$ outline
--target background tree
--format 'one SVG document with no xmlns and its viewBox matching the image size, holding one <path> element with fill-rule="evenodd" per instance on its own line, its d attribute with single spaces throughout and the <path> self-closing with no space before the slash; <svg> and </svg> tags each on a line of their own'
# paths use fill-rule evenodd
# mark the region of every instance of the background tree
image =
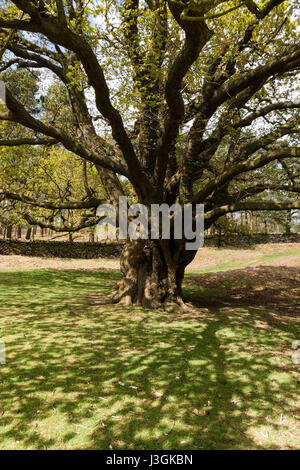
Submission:
<svg viewBox="0 0 300 470">
<path fill-rule="evenodd" d="M 298 91 L 296 78 L 300 63 L 300 47 L 297 35 L 297 1 L 269 0 L 257 4 L 252 0 L 237 1 L 205 0 L 146 0 L 102 1 L 62 0 L 44 1 L 42 7 L 34 0 L 0 1 L 0 35 L 2 43 L 2 71 L 20 68 L 41 73 L 57 91 L 40 104 L 42 108 L 35 112 L 7 86 L 7 109 L 0 112 L 0 120 L 24 127 L 31 136 L 26 138 L 26 145 L 56 145 L 94 165 L 109 200 L 117 204 L 119 197 L 131 187 L 138 201 L 146 205 L 166 203 L 204 203 L 206 229 L 227 213 L 239 211 L 299 209 L 299 112 L 300 102 L 295 99 Z M 112 300 L 127 303 L 136 302 L 148 307 L 183 305 L 181 298 L 181 286 L 185 268 L 196 253 L 185 250 L 185 240 L 160 240 L 154 241 L 134 240 L 127 244 L 121 258 L 121 268 L 125 277 L 114 289 Z M 43 207 L 47 204 L 66 209 L 80 209 L 97 204 L 93 197 L 62 202 L 52 201 L 50 194 L 41 201 L 22 200 L 27 204 Z M 20 133 L 20 139 L 3 139 L 0 145 L 14 147 L 24 144 L 24 138 Z M 268 199 L 269 190 L 280 192 L 280 200 Z M 57 107 L 56 96 L 64 102 L 64 118 Z M 3 196 L 13 201 L 17 197 L 3 190 Z"/>
<path fill-rule="evenodd" d="M 33 136 L 31 131 L 21 126 L 17 126 L 13 123 L 2 121 L 0 127 L 2 142 L 11 144 L 0 148 L 0 191 L 2 224 L 7 227 L 17 227 L 30 224 L 25 238 L 30 239 L 33 233 L 30 227 L 39 225 L 42 229 L 46 228 L 61 233 L 69 232 L 71 241 L 73 233 L 88 227 L 94 227 L 99 220 L 96 214 L 96 205 L 101 203 L 105 197 L 98 173 L 94 166 L 85 160 L 65 150 L 54 141 L 50 141 L 43 145 L 30 146 Z M 33 75 L 25 69 L 18 69 L 10 73 L 4 73 L 2 77 L 7 85 L 15 91 L 15 96 L 27 106 L 31 108 L 31 112 L 38 114 L 43 113 L 44 119 L 49 122 L 58 123 L 70 132 L 74 130 L 72 115 L 69 111 L 66 90 L 57 83 L 51 83 L 44 96 L 39 94 L 38 75 Z M 82 199 L 81 210 L 75 203 L 75 211 L 71 204 L 65 203 L 72 199 Z M 46 196 L 51 199 L 50 205 L 44 200 Z M 38 109 L 38 102 L 42 102 L 42 109 Z M 7 230 L 6 235 L 11 237 L 11 230 Z M 15 203 L 7 205 L 8 198 Z M 13 145 L 18 137 L 18 146 Z M 23 145 L 28 141 L 30 145 Z"/>
</svg>

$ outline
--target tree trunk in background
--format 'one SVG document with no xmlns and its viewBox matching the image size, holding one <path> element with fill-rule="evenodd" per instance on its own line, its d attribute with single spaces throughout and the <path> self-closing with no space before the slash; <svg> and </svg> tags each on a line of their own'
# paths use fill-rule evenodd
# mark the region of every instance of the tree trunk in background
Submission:
<svg viewBox="0 0 300 470">
<path fill-rule="evenodd" d="M 250 227 L 250 229 L 253 234 L 254 231 L 254 220 L 253 213 L 251 210 L 249 213 Z"/>
<path fill-rule="evenodd" d="M 17 237 L 18 239 L 22 238 L 22 226 L 19 225 L 17 229 Z"/>
<path fill-rule="evenodd" d="M 6 235 L 7 239 L 11 239 L 12 237 L 12 228 L 13 228 L 10 224 L 8 227 L 7 225 L 7 230 Z"/>
<path fill-rule="evenodd" d="M 30 240 L 31 238 L 32 229 L 30 226 L 27 230 L 26 235 L 26 240 Z"/>
<path fill-rule="evenodd" d="M 174 241 L 170 240 L 153 241 L 147 240 L 137 240 L 127 242 L 122 252 L 120 262 L 122 271 L 124 278 L 114 286 L 111 296 L 111 300 L 125 305 L 137 304 L 150 309 L 163 308 L 168 311 L 180 308 L 186 308 L 182 298 L 182 283 L 186 266 L 191 262 L 197 252 L 193 251 L 186 251 L 184 247 L 184 242 L 178 240 Z"/>
<path fill-rule="evenodd" d="M 285 229 L 286 234 L 291 234 L 292 217 L 292 215 L 291 211 L 288 211 L 287 216 L 287 220 L 286 224 Z"/>
</svg>

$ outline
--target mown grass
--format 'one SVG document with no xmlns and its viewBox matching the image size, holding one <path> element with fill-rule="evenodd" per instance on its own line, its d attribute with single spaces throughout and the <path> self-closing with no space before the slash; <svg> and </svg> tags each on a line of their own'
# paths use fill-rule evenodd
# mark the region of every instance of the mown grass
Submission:
<svg viewBox="0 0 300 470">
<path fill-rule="evenodd" d="M 7 363 L 0 366 L 0 449 L 286 449 L 299 448 L 299 433 L 296 427 L 298 368 L 290 361 L 291 343 L 296 338 L 295 323 L 277 323 L 267 328 L 261 326 L 262 312 L 272 317 L 274 312 L 266 307 L 229 303 L 218 288 L 193 289 L 187 285 L 186 292 L 192 300 L 195 295 L 200 306 L 196 312 L 172 314 L 152 312 L 137 308 L 124 308 L 98 305 L 97 294 L 107 294 L 120 276 L 117 272 L 97 271 L 28 270 L 24 271 L 0 271 L 0 340 L 6 343 Z"/>
</svg>

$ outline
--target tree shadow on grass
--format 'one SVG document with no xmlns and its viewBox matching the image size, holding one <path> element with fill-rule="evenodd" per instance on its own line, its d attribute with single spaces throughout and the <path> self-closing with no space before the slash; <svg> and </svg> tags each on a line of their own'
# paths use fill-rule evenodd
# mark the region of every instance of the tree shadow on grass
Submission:
<svg viewBox="0 0 300 470">
<path fill-rule="evenodd" d="M 268 305 L 250 305 L 226 293 L 212 281 L 193 286 L 187 281 L 186 295 L 199 307 L 196 312 L 171 314 L 117 306 L 97 306 L 93 300 L 96 293 L 107 294 L 120 275 L 112 272 L 47 271 L 0 273 L 0 339 L 6 342 L 8 364 L 0 366 L 0 448 L 113 449 L 198 449 L 291 448 L 296 447 L 296 437 L 293 429 L 297 383 L 294 376 L 296 369 L 289 359 L 288 347 L 294 336 L 294 324 L 278 322 L 266 329 L 261 315 L 276 315 Z"/>
</svg>

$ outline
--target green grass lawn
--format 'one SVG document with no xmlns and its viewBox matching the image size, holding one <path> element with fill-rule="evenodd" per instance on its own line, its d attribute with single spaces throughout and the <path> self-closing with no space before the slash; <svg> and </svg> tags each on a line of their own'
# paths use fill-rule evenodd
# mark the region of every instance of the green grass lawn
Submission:
<svg viewBox="0 0 300 470">
<path fill-rule="evenodd" d="M 97 294 L 107 294 L 120 275 L 109 271 L 44 270 L 6 271 L 0 272 L 0 340 L 6 343 L 7 363 L 0 366 L 0 449 L 283 449 L 299 448 L 300 435 L 297 426 L 298 367 L 290 359 L 292 341 L 297 338 L 295 322 L 288 316 L 281 319 L 278 311 L 271 306 L 241 302 L 233 296 L 231 301 L 224 294 L 224 288 L 186 285 L 186 294 L 200 305 L 197 312 L 168 314 L 140 309 L 98 305 Z M 297 306 L 294 291 L 287 287 L 288 303 Z"/>
</svg>

